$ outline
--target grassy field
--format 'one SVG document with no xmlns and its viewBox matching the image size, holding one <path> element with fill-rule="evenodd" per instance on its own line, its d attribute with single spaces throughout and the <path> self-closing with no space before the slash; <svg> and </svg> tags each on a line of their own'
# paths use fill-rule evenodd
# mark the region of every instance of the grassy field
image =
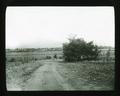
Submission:
<svg viewBox="0 0 120 96">
<path fill-rule="evenodd" d="M 114 73 L 115 71 L 114 66 L 114 62 L 104 63 L 106 62 L 99 62 L 97 61 L 93 63 L 93 62 L 86 61 L 86 62 L 69 63 L 62 62 L 58 63 L 62 66 L 58 66 L 63 68 L 57 68 L 61 75 L 63 75 L 67 80 L 69 82 L 73 85 L 72 86 L 76 87 L 76 89 L 80 89 L 82 87 L 78 85 L 81 85 L 82 82 L 78 82 L 82 80 L 87 82 L 85 84 L 86 87 L 86 85 L 89 86 L 90 84 L 94 84 L 93 87 L 93 88 L 90 89 L 97 90 L 97 89 L 104 90 L 113 90 L 114 88 Z M 67 69 L 66 73 L 62 73 L 65 72 L 66 69 Z M 95 88 L 94 85 L 96 85 L 96 86 Z M 94 88 L 96 89 L 93 89 Z"/>
<path fill-rule="evenodd" d="M 6 57 L 7 61 L 11 61 L 12 57 L 14 59 L 15 57 L 15 60 L 19 61 L 20 59 L 20 62 L 22 58 L 22 61 L 25 57 L 25 59 L 29 58 L 27 59 L 31 60 L 29 59 L 34 60 L 36 59 L 37 60 L 41 60 L 46 59 L 47 56 L 51 56 L 49 57 L 53 58 L 54 54 L 57 54 L 58 57 L 62 56 L 62 51 L 39 51 L 41 52 L 37 51 L 32 51 L 34 52 L 6 52 Z M 24 61 L 25 61 L 25 60 L 24 59 Z"/>
<path fill-rule="evenodd" d="M 12 87 L 16 89 L 17 90 L 21 90 L 18 88 L 23 87 L 24 87 L 23 84 L 24 86 L 23 82 L 24 83 L 31 77 L 31 73 L 32 73 L 38 68 L 43 65 L 42 64 L 42 62 L 41 64 L 38 60 L 32 59 L 28 57 L 23 58 L 23 56 L 20 57 L 22 58 L 14 57 L 15 58 L 11 57 L 12 58 L 8 60 L 10 61 L 6 61 L 6 74 L 7 88 L 10 88 L 8 87 L 12 88 Z"/>
</svg>

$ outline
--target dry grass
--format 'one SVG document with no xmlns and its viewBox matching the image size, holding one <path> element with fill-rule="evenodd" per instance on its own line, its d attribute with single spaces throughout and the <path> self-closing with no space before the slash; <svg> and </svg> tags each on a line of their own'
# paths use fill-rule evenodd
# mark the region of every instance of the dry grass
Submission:
<svg viewBox="0 0 120 96">
<path fill-rule="evenodd" d="M 75 86 L 78 86 L 77 88 L 79 88 L 79 82 L 78 84 L 79 80 L 80 79 L 84 79 L 86 82 L 86 84 L 95 84 L 97 86 L 103 86 L 102 88 L 104 89 L 102 90 L 107 89 L 113 89 L 114 87 L 114 64 L 112 61 L 111 63 L 109 62 L 108 64 L 104 62 L 99 63 L 97 62 L 91 63 L 93 62 L 86 61 L 88 62 L 84 62 L 70 63 L 60 63 L 60 64 L 62 68 L 60 68 L 57 70 L 62 74 L 60 75 L 62 75 L 69 80 L 67 81 L 70 82 L 73 86 L 77 87 Z M 67 69 L 66 73 L 63 73 L 65 68 L 66 71 Z M 58 70 L 61 69 L 63 70 L 61 71 L 62 70 Z M 76 82 L 78 83 L 75 83 Z"/>
<path fill-rule="evenodd" d="M 29 62 L 27 62 L 21 59 L 21 61 L 14 57 L 14 61 L 10 62 L 6 61 L 6 77 L 7 85 L 10 86 L 8 85 L 13 86 L 10 84 L 15 84 L 21 86 L 23 86 L 27 79 L 28 80 L 31 76 L 31 75 L 35 70 L 41 66 L 43 65 L 39 62 L 40 61 L 29 59 L 28 58 Z"/>
</svg>

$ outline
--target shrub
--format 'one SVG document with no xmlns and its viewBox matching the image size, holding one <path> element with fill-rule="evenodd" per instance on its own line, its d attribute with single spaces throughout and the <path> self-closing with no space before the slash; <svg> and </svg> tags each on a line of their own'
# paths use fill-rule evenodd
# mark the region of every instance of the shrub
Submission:
<svg viewBox="0 0 120 96">
<path fill-rule="evenodd" d="M 39 59 L 35 58 L 35 61 Z"/>
<path fill-rule="evenodd" d="M 62 59 L 64 57 L 60 56 L 59 59 Z"/>
<path fill-rule="evenodd" d="M 51 56 L 46 56 L 46 59 L 51 59 Z"/>
<path fill-rule="evenodd" d="M 82 39 L 76 38 L 78 39 L 72 38 L 70 38 L 69 41 L 69 43 L 64 43 L 63 46 L 63 52 L 64 60 L 67 61 L 71 62 L 74 61 L 90 60 L 96 60 L 100 52 L 98 49 L 98 46 L 93 44 L 93 42 L 92 41 L 87 43 L 87 42 Z"/>
<path fill-rule="evenodd" d="M 15 62 L 16 61 L 15 58 L 12 58 L 8 61 L 11 62 Z"/>
<path fill-rule="evenodd" d="M 56 59 L 58 58 L 56 53 L 54 56 L 55 60 Z"/>
</svg>

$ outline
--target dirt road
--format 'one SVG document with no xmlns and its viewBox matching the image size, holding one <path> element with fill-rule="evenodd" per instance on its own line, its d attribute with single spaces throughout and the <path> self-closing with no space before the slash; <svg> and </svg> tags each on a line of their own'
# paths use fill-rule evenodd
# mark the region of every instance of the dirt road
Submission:
<svg viewBox="0 0 120 96">
<path fill-rule="evenodd" d="M 42 67 L 40 67 L 32 74 L 31 78 L 26 81 L 28 82 L 26 82 L 24 87 L 21 89 L 26 90 L 34 90 L 32 91 L 36 90 L 34 91 L 39 90 L 37 91 L 42 90 L 50 90 L 48 91 L 52 90 L 50 91 L 55 90 L 74 90 L 74 88 L 69 84 L 67 82 L 59 73 L 56 69 L 56 66 L 58 66 L 58 64 L 54 62 L 50 61 L 41 61 L 44 63 Z"/>
<path fill-rule="evenodd" d="M 106 86 L 104 82 L 99 82 L 97 83 L 93 81 L 88 80 L 81 77 L 80 74 L 84 73 L 84 70 L 78 73 L 78 70 L 82 70 L 79 65 L 77 69 L 75 69 L 75 65 L 73 68 L 73 64 L 71 68 L 70 67 L 69 63 L 63 64 L 65 63 L 60 62 L 57 60 L 40 60 L 35 63 L 42 65 L 40 66 L 39 66 L 36 70 L 31 73 L 30 73 L 25 76 L 19 77 L 19 75 L 17 72 L 18 77 L 14 78 L 16 77 L 14 76 L 11 81 L 14 81 L 7 84 L 7 89 L 11 91 L 15 91 L 13 90 L 20 91 L 55 91 L 59 90 L 57 91 L 69 90 L 67 91 L 74 90 L 111 90 L 114 88 L 107 85 Z M 64 66 L 67 64 L 67 67 Z M 81 66 L 83 65 L 81 64 L 80 64 Z M 71 70 L 73 69 L 74 69 L 75 70 Z M 32 62 L 31 64 L 33 64 Z"/>
</svg>

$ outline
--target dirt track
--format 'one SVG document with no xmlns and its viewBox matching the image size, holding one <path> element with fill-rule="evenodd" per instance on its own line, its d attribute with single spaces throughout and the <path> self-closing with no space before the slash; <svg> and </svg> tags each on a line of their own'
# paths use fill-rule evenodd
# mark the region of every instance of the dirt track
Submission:
<svg viewBox="0 0 120 96">
<path fill-rule="evenodd" d="M 104 85 L 104 83 L 100 83 L 99 85 L 92 81 L 92 82 L 89 80 L 81 78 L 81 76 L 74 74 L 74 71 L 78 71 L 76 70 L 72 71 L 68 66 L 68 68 L 63 66 L 63 63 L 59 62 L 59 60 L 41 60 L 36 63 L 40 64 L 38 63 L 42 64 L 41 63 L 43 64 L 39 67 L 33 72 L 27 75 L 29 77 L 28 79 L 25 75 L 24 78 L 12 78 L 13 80 L 13 82 L 9 82 L 11 83 L 7 85 L 8 90 L 12 91 L 16 90 L 17 91 L 52 91 L 59 90 L 57 91 L 70 90 L 111 90 L 114 88 Z M 82 73 L 83 72 L 79 72 L 79 75 Z M 25 81 L 23 80 L 26 79 Z"/>
<path fill-rule="evenodd" d="M 59 65 L 54 62 L 50 61 L 41 61 L 45 64 L 44 65 L 36 70 L 32 75 L 30 79 L 26 82 L 24 88 L 23 86 L 23 90 L 74 90 L 74 89 L 71 85 L 67 83 L 65 79 L 60 75 L 56 69 L 56 65 L 57 66 Z"/>
</svg>

